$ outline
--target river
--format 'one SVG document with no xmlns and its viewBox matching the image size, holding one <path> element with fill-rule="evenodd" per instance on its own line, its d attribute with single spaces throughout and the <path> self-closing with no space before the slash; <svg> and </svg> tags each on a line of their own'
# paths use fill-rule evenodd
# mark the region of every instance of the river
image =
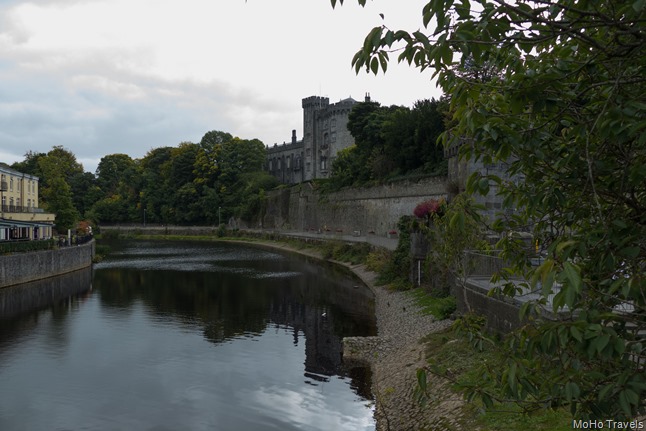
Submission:
<svg viewBox="0 0 646 431">
<path fill-rule="evenodd" d="M 374 299 L 368 288 L 343 269 L 312 259 L 239 244 L 223 243 L 148 241 L 121 241 L 112 243 L 111 256 L 91 269 L 26 285 L 0 289 L 0 429 L 5 430 L 327 430 L 374 430 L 374 403 L 370 390 L 370 371 L 366 367 L 344 364 L 341 355 L 342 337 L 375 335 Z"/>
</svg>

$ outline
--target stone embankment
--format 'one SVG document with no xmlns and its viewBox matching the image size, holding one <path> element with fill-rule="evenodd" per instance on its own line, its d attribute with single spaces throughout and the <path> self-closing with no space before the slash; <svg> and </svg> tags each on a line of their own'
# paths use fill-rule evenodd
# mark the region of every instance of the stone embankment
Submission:
<svg viewBox="0 0 646 431">
<path fill-rule="evenodd" d="M 95 253 L 95 241 L 76 246 L 64 247 L 53 250 L 17 253 L 0 257 L 0 288 L 29 282 L 68 273 L 85 268 L 90 267 Z"/>
</svg>

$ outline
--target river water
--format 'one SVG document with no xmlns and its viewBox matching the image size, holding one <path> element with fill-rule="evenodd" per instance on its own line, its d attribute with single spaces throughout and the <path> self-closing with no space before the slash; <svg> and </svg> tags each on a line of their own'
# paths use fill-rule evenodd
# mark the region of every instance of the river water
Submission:
<svg viewBox="0 0 646 431">
<path fill-rule="evenodd" d="M 113 251 L 109 258 L 90 269 L 36 283 L 0 289 L 0 430 L 375 430 L 369 368 L 342 363 L 341 337 L 375 335 L 374 300 L 369 290 L 344 270 L 307 258 L 237 244 L 188 242 L 126 241 L 112 243 Z"/>
</svg>

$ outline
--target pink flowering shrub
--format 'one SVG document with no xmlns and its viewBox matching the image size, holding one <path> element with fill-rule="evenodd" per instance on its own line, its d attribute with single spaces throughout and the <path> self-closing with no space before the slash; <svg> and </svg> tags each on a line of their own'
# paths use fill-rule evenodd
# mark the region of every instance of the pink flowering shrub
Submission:
<svg viewBox="0 0 646 431">
<path fill-rule="evenodd" d="M 442 216 L 444 212 L 445 201 L 443 199 L 439 200 L 431 199 L 432 200 L 425 201 L 421 203 L 416 206 L 413 212 L 416 217 L 430 221 L 430 219 L 433 215 Z"/>
</svg>

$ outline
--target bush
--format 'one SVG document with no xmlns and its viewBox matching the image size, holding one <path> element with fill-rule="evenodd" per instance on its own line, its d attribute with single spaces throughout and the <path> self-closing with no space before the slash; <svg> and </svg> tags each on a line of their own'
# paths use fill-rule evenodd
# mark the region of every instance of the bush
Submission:
<svg viewBox="0 0 646 431">
<path fill-rule="evenodd" d="M 366 257 L 366 267 L 367 269 L 376 273 L 380 273 L 388 263 L 392 257 L 392 253 L 384 249 L 379 249 L 369 253 Z"/>
<path fill-rule="evenodd" d="M 227 232 L 225 224 L 220 224 L 218 227 L 216 234 L 217 237 L 221 237 L 220 238 L 225 236 Z"/>
<path fill-rule="evenodd" d="M 21 252 L 26 252 L 55 249 L 56 241 L 52 239 L 49 240 L 36 240 L 30 241 L 10 242 L 6 242 L 0 243 L 0 254 L 5 254 Z"/>
</svg>

